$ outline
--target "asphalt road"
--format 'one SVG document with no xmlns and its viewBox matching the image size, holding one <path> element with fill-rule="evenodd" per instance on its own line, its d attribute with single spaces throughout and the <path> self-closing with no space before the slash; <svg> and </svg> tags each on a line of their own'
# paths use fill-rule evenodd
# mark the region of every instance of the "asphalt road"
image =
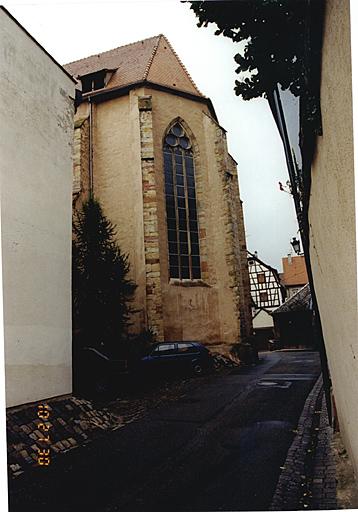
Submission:
<svg viewBox="0 0 358 512">
<path fill-rule="evenodd" d="M 16 479 L 10 486 L 10 511 L 93 512 L 122 512 L 163 511 L 167 512 L 237 510 L 268 510 L 276 484 L 306 398 L 320 372 L 319 358 L 316 352 L 293 351 L 264 353 L 262 365 L 252 368 L 240 368 L 227 375 L 214 375 L 188 396 L 174 403 L 152 410 L 147 416 L 105 436 L 89 445 L 75 450 L 59 458 L 43 471 L 38 469 Z"/>
</svg>

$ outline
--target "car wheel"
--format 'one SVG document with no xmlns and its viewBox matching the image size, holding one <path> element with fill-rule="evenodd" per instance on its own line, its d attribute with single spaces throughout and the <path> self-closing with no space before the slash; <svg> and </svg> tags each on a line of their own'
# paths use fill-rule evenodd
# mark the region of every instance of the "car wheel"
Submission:
<svg viewBox="0 0 358 512">
<path fill-rule="evenodd" d="M 202 365 L 198 362 L 194 362 L 193 365 L 193 373 L 198 376 L 203 374 L 203 369 Z"/>
</svg>

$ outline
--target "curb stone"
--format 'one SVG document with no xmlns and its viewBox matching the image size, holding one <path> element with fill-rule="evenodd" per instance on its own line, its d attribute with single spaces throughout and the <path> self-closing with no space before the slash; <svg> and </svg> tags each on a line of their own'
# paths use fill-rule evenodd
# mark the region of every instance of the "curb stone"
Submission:
<svg viewBox="0 0 358 512">
<path fill-rule="evenodd" d="M 337 509 L 337 503 L 336 492 L 337 488 L 336 471 L 336 466 L 331 445 L 333 437 L 333 429 L 329 424 L 327 408 L 325 400 L 322 400 L 321 415 L 320 420 L 318 440 L 315 457 L 314 473 L 315 477 L 313 481 L 312 496 L 312 508 L 327 510 Z"/>
<path fill-rule="evenodd" d="M 332 478 L 327 480 L 328 473 L 328 466 L 331 470 L 332 465 L 328 464 L 329 438 L 329 430 L 327 410 L 323 409 L 325 402 L 323 395 L 323 385 L 322 376 L 319 376 L 306 401 L 297 426 L 296 435 L 288 451 L 286 459 L 271 503 L 270 510 L 297 510 L 317 508 L 328 508 L 323 506 L 322 499 L 331 508 L 336 508 L 331 506 L 334 500 L 335 488 L 329 486 L 334 484 Z M 314 460 L 312 472 L 307 466 L 307 462 Z"/>
</svg>

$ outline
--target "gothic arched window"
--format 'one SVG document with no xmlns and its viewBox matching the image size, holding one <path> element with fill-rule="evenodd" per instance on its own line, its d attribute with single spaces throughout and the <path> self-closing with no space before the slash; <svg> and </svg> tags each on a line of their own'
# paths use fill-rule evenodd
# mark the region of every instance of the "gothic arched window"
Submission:
<svg viewBox="0 0 358 512">
<path fill-rule="evenodd" d="M 189 279 L 201 279 L 199 241 L 196 201 L 195 180 L 195 172 L 192 147 L 190 140 L 181 124 L 177 121 L 168 131 L 166 135 L 163 148 L 164 160 L 165 185 L 169 258 L 169 274 L 170 278 Z"/>
</svg>

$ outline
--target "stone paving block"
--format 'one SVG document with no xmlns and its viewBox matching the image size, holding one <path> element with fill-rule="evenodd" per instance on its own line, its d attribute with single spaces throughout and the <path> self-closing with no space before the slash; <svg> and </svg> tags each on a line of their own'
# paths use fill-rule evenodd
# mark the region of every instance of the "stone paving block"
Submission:
<svg viewBox="0 0 358 512">
<path fill-rule="evenodd" d="M 116 427 L 119 422 L 110 419 L 107 413 L 94 409 L 91 403 L 85 400 L 69 396 L 61 399 L 56 398 L 45 401 L 49 415 L 45 420 L 37 416 L 38 404 L 31 404 L 7 410 L 7 431 L 8 465 L 11 475 L 16 476 L 22 473 L 27 467 L 33 465 L 39 449 L 38 443 L 44 449 L 49 446 L 46 438 L 49 437 L 51 444 L 51 450 L 55 456 L 66 450 L 80 445 L 99 435 L 103 431 Z M 51 431 L 45 431 L 41 424 L 46 425 Z M 44 404 L 40 401 L 39 405 Z"/>
<path fill-rule="evenodd" d="M 311 508 L 322 509 L 335 508 L 335 482 L 333 478 L 335 469 L 333 460 L 330 456 L 330 446 L 331 432 L 329 427 L 324 399 L 322 397 L 322 378 L 320 377 L 312 389 L 304 407 L 296 431 L 296 435 L 288 452 L 271 505 L 270 510 L 295 510 L 305 508 Z M 305 474 L 306 458 L 308 454 L 314 457 L 313 479 L 307 478 Z M 312 429 L 314 418 L 319 417 L 319 426 Z M 293 480 L 298 483 L 295 491 L 292 484 Z M 308 486 L 309 492 L 303 493 L 304 486 Z M 323 404 L 317 404 L 318 398 Z M 315 437 L 311 437 L 313 432 Z M 314 446 L 311 441 L 315 441 Z"/>
</svg>

